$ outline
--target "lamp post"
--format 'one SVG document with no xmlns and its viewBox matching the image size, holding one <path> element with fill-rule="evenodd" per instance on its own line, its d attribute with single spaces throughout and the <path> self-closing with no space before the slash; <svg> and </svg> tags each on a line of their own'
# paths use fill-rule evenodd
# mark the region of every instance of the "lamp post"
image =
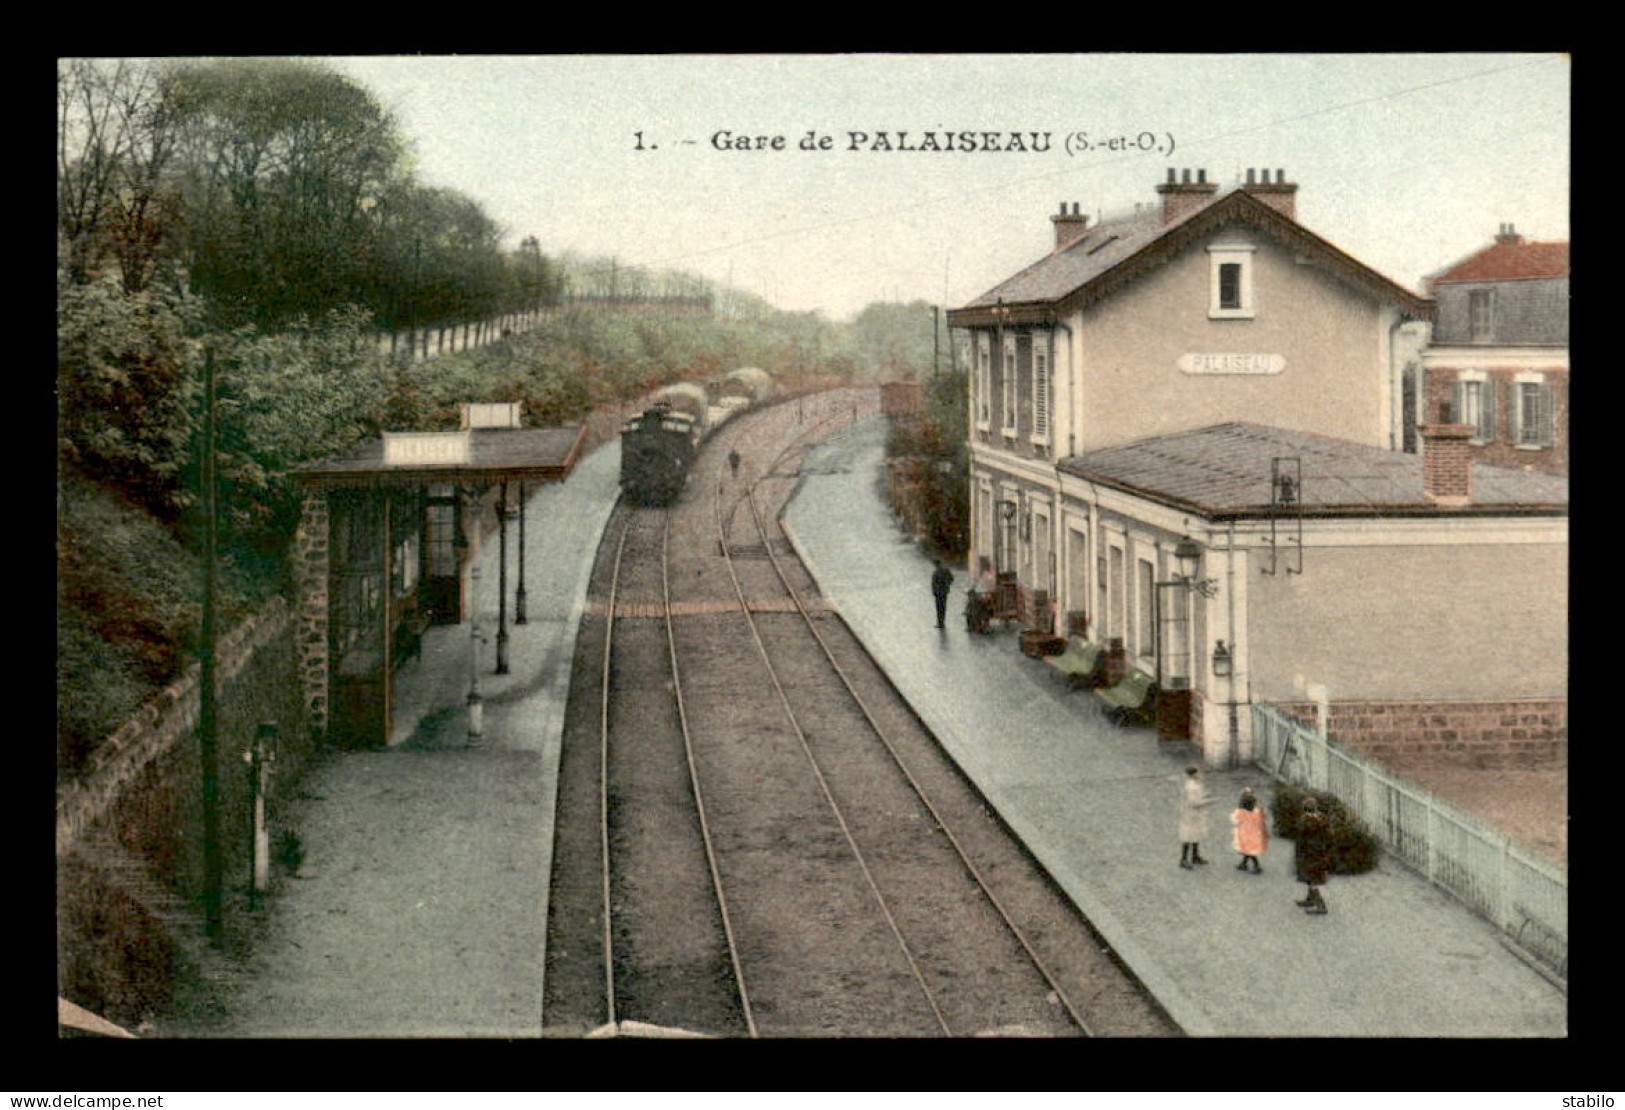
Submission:
<svg viewBox="0 0 1625 1110">
<path fill-rule="evenodd" d="M 507 569 L 506 565 L 508 508 L 507 503 L 507 482 L 502 482 L 499 487 L 497 510 L 499 529 L 499 580 L 497 650 L 495 674 L 504 675 L 509 673 L 508 658 L 508 638 L 506 607 L 507 583 Z"/>
<path fill-rule="evenodd" d="M 518 523 L 519 527 L 518 575 L 515 604 L 515 624 L 522 625 L 527 623 L 525 574 L 526 529 L 525 516 L 526 497 L 524 481 L 519 481 Z"/>
<path fill-rule="evenodd" d="M 477 566 L 470 569 L 470 590 L 471 600 L 469 609 L 470 631 L 470 685 L 467 697 L 468 719 L 467 746 L 474 747 L 481 743 L 483 734 L 483 706 L 479 683 L 479 646 L 481 639 L 479 632 L 478 590 L 480 570 Z"/>
</svg>

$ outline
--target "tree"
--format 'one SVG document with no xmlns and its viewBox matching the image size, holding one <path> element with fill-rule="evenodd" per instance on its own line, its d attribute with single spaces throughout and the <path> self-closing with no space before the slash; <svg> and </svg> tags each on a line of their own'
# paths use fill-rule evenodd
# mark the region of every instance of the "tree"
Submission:
<svg viewBox="0 0 1625 1110">
<path fill-rule="evenodd" d="M 163 79 L 180 131 L 179 160 L 186 211 L 183 249 L 194 287 L 209 296 L 222 323 L 276 324 L 348 303 L 365 303 L 375 269 L 376 223 L 371 212 L 401 175 L 403 146 L 392 118 L 367 91 L 323 65 L 289 60 L 247 59 L 171 65 Z"/>
<path fill-rule="evenodd" d="M 64 245 L 64 266 L 74 282 L 88 282 L 108 260 L 117 263 L 126 291 L 138 292 L 148 285 L 160 261 L 166 228 L 174 219 L 174 203 L 164 181 L 177 142 L 174 105 L 163 82 L 152 69 L 129 61 L 63 60 L 58 67 L 58 229 Z"/>
<path fill-rule="evenodd" d="M 934 349 L 932 329 L 936 319 L 932 306 L 922 299 L 905 304 L 874 302 L 865 307 L 852 322 L 852 341 L 855 354 L 861 362 L 867 362 L 884 379 L 920 377 L 930 374 Z"/>
<path fill-rule="evenodd" d="M 157 514 L 170 518 L 185 501 L 179 485 L 195 420 L 191 412 L 195 381 L 190 369 L 196 355 L 186 334 L 195 325 L 199 306 L 181 294 L 152 289 L 130 293 L 109 276 L 79 283 L 64 269 L 58 280 L 58 360 L 59 442 L 62 461 L 120 488 Z"/>
</svg>

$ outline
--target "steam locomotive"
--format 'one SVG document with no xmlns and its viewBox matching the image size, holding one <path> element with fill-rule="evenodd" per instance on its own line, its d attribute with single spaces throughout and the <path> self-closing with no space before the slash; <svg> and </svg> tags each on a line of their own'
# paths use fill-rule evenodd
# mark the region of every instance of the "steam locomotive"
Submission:
<svg viewBox="0 0 1625 1110">
<path fill-rule="evenodd" d="M 666 386 L 652 394 L 644 411 L 626 422 L 622 429 L 621 488 L 629 502 L 647 506 L 669 506 L 680 494 L 694 460 L 708 435 L 732 416 L 771 397 L 775 385 L 772 376 L 759 368 L 743 367 L 704 385 L 684 382 Z"/>
</svg>

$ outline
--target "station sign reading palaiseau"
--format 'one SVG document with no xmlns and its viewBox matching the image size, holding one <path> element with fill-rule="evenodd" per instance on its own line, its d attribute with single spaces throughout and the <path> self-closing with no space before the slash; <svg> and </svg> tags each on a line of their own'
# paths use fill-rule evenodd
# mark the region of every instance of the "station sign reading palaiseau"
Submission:
<svg viewBox="0 0 1625 1110">
<path fill-rule="evenodd" d="M 1272 375 L 1281 373 L 1285 365 L 1284 357 L 1277 354 L 1247 353 L 1187 353 L 1179 357 L 1176 364 L 1183 373 L 1195 375 Z"/>
</svg>

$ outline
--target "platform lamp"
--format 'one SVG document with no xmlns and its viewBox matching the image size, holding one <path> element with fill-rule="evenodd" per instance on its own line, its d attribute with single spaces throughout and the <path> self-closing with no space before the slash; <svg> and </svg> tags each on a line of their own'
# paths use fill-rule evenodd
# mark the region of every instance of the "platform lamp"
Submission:
<svg viewBox="0 0 1625 1110">
<path fill-rule="evenodd" d="M 1202 549 L 1190 536 L 1184 536 L 1173 550 L 1178 572 L 1175 577 L 1175 582 L 1206 598 L 1213 598 L 1217 592 L 1218 582 L 1215 578 L 1197 579 L 1196 575 L 1201 565 Z"/>
<path fill-rule="evenodd" d="M 472 748 L 481 744 L 483 733 L 483 702 L 479 684 L 479 646 L 482 640 L 480 636 L 477 603 L 477 590 L 481 574 L 478 566 L 470 568 L 470 684 L 467 698 L 468 720 L 467 745 Z"/>
<path fill-rule="evenodd" d="M 518 582 L 515 594 L 515 625 L 527 624 L 527 596 L 525 580 L 526 538 L 526 526 L 525 515 L 526 495 L 525 484 L 522 480 L 518 483 L 519 493 L 519 504 L 516 512 L 519 527 L 518 542 Z"/>
<path fill-rule="evenodd" d="M 511 514 L 508 504 L 508 485 L 506 481 L 499 484 L 496 513 L 498 521 L 499 543 L 499 571 L 497 651 L 494 674 L 505 675 L 509 673 L 508 648 L 509 635 L 507 625 L 507 522 Z"/>
</svg>

